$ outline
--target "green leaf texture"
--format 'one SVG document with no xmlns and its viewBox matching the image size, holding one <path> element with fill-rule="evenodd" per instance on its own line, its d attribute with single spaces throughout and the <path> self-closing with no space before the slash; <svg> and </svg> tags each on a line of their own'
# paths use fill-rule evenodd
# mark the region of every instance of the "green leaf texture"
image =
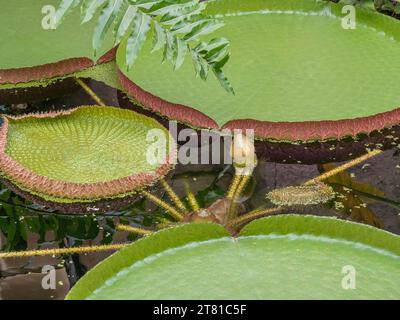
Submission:
<svg viewBox="0 0 400 320">
<path fill-rule="evenodd" d="M 96 54 L 102 45 L 111 26 L 114 25 L 113 31 L 114 45 L 119 44 L 125 37 L 127 41 L 125 59 L 127 70 L 131 69 L 151 29 L 154 35 L 154 52 L 164 47 L 164 57 L 162 61 L 170 60 L 175 71 L 182 66 L 187 52 L 200 38 L 213 32 L 222 27 L 224 23 L 214 17 L 204 15 L 201 13 L 207 5 L 197 0 L 140 0 L 136 1 L 130 0 L 63 0 L 57 11 L 56 17 L 58 26 L 67 14 L 80 4 L 83 23 L 90 21 L 97 10 L 101 10 L 93 35 L 92 43 Z M 226 90 L 233 93 L 232 87 L 228 79 L 222 74 L 221 65 L 217 66 L 216 55 L 213 62 L 204 57 L 203 67 L 207 71 L 201 70 L 201 78 L 205 80 L 204 74 L 208 74 L 208 69 L 212 69 L 220 83 Z M 200 59 L 191 54 L 192 59 Z M 197 75 L 199 68 L 194 68 Z"/>
<path fill-rule="evenodd" d="M 392 234 L 359 224 L 323 217 L 288 215 L 262 219 L 249 224 L 235 239 L 229 238 L 220 226 L 213 224 L 190 224 L 164 230 L 136 242 L 102 262 L 81 279 L 68 295 L 68 299 L 400 299 L 400 238 Z M 355 289 L 348 289 L 344 278 L 349 267 L 355 269 Z"/>
<path fill-rule="evenodd" d="M 42 177 L 63 183 L 82 184 L 91 184 L 111 182 L 127 177 L 143 174 L 154 175 L 154 181 L 158 176 L 157 171 L 163 163 L 158 161 L 149 161 L 147 152 L 154 141 L 148 138 L 148 134 L 157 130 L 157 136 L 162 135 L 165 139 L 164 152 L 159 160 L 163 161 L 169 153 L 170 137 L 168 131 L 155 120 L 129 110 L 112 107 L 82 106 L 66 114 L 50 114 L 46 116 L 38 117 L 30 116 L 16 119 L 8 118 L 8 129 L 6 139 L 5 153 L 19 165 L 38 177 Z M 75 200 L 75 198 L 55 198 L 50 194 L 43 194 L 39 184 L 33 192 L 29 189 L 31 177 L 26 181 L 16 181 L 18 187 L 51 201 L 66 202 Z M 118 192 L 112 195 L 112 183 L 106 192 L 112 196 L 106 198 L 121 196 Z M 8 176 L 6 170 L 0 165 L 0 169 L 6 173 L 5 177 L 13 182 L 13 176 Z M 138 183 L 138 189 L 148 186 Z M 131 193 L 139 190 L 127 190 Z"/>
<path fill-rule="evenodd" d="M 124 61 L 125 47 L 121 45 L 116 60 L 123 73 L 133 82 L 145 91 L 174 104 L 180 104 L 194 108 L 213 119 L 220 128 L 231 120 L 250 119 L 277 122 L 297 122 L 351 119 L 369 116 L 393 110 L 400 105 L 400 99 L 395 89 L 378 83 L 400 83 L 400 74 L 391 65 L 400 55 L 400 21 L 362 7 L 357 7 L 357 28 L 353 30 L 342 29 L 341 5 L 326 1 L 304 0 L 217 0 L 208 4 L 204 14 L 216 17 L 225 23 L 224 27 L 204 37 L 189 50 L 192 60 L 187 59 L 178 70 L 173 71 L 169 64 L 159 65 L 162 53 L 155 52 L 151 55 L 152 43 L 146 43 L 137 58 L 135 68 L 128 72 Z M 220 82 L 225 82 L 225 75 L 235 89 L 235 95 L 230 95 L 220 89 Z M 201 79 L 193 78 L 193 67 Z"/>
</svg>

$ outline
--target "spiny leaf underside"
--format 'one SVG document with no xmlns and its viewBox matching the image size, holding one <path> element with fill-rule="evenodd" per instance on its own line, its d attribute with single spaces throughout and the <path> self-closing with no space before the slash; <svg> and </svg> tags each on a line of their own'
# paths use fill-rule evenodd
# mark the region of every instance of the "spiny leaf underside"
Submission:
<svg viewBox="0 0 400 320">
<path fill-rule="evenodd" d="M 203 80 L 207 79 L 210 70 L 212 71 L 225 90 L 234 94 L 234 90 L 222 69 L 229 59 L 229 40 L 222 38 L 215 38 L 207 42 L 199 42 L 200 37 L 211 33 L 223 26 L 222 22 L 211 16 L 200 13 L 205 9 L 206 3 L 196 0 L 62 0 L 56 14 L 56 24 L 59 25 L 67 14 L 80 5 L 82 24 L 92 20 L 96 12 L 100 11 L 93 37 L 93 49 L 98 52 L 106 35 L 113 25 L 113 34 L 115 45 L 119 44 L 123 39 L 127 38 L 126 62 L 128 69 L 132 67 L 151 29 L 153 30 L 153 45 L 152 52 L 163 49 L 163 62 L 170 60 L 175 70 L 181 67 L 188 51 L 193 62 L 196 75 Z"/>
</svg>

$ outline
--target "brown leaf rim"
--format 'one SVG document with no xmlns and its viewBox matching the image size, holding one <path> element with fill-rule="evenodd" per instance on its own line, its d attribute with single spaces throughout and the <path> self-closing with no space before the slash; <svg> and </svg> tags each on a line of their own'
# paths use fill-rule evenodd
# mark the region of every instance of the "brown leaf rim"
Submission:
<svg viewBox="0 0 400 320">
<path fill-rule="evenodd" d="M 8 69 L 0 70 L 0 84 L 12 84 L 25 83 L 33 81 L 39 81 L 45 79 L 51 79 L 56 77 L 60 77 L 80 71 L 112 60 L 115 58 L 116 48 L 113 48 L 106 53 L 95 62 L 88 58 L 84 57 L 67 59 L 53 63 L 46 64 L 38 66 Z"/>
<path fill-rule="evenodd" d="M 119 78 L 122 86 L 130 96 L 145 107 L 170 119 L 185 123 L 200 128 L 219 129 L 240 129 L 244 130 L 249 129 L 254 129 L 255 138 L 266 140 L 287 141 L 297 142 L 335 140 L 339 140 L 346 137 L 354 137 L 360 134 L 367 134 L 400 124 L 400 108 L 385 112 L 369 116 L 350 119 L 336 120 L 292 122 L 279 122 L 263 121 L 252 119 L 239 119 L 229 121 L 219 128 L 217 123 L 210 117 L 192 107 L 174 103 L 165 100 L 146 91 L 132 81 L 119 70 Z"/>
<path fill-rule="evenodd" d="M 3 123 L 0 129 L 0 168 L 1 172 L 7 179 L 32 191 L 43 195 L 47 195 L 60 198 L 73 199 L 97 199 L 110 198 L 133 192 L 156 183 L 161 177 L 165 176 L 172 167 L 175 162 L 176 156 L 176 148 L 175 143 L 172 147 L 164 162 L 155 170 L 154 174 L 146 173 L 138 173 L 125 177 L 108 181 L 92 183 L 76 183 L 61 181 L 39 175 L 34 172 L 29 170 L 16 161 L 6 153 L 6 149 L 9 118 L 14 119 L 19 119 L 29 117 L 41 118 L 54 117 L 62 115 L 68 115 L 80 108 L 69 109 L 71 110 L 16 116 L 3 116 Z"/>
</svg>

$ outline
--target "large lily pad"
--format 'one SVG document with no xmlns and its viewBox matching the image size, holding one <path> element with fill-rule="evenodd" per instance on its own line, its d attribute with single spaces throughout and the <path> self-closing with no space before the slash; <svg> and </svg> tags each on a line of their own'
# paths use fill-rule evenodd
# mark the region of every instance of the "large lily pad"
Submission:
<svg viewBox="0 0 400 320">
<path fill-rule="evenodd" d="M 175 156 L 175 147 L 167 130 L 155 120 L 128 110 L 111 107 L 85 106 L 66 111 L 27 115 L 18 117 L 4 116 L 0 134 L 0 165 L 1 175 L 15 186 L 17 190 L 37 197 L 50 203 L 61 204 L 61 210 L 66 211 L 71 204 L 80 205 L 85 202 L 88 207 L 91 203 L 107 199 L 122 199 L 157 181 L 158 178 L 166 174 L 171 167 Z M 147 138 L 148 132 L 155 128 L 165 135 L 167 143 L 165 153 L 160 161 L 152 163 L 147 157 L 147 151 L 151 141 Z"/>
<path fill-rule="evenodd" d="M 79 11 L 71 13 L 70 17 L 59 27 L 55 30 L 49 28 L 51 20 L 51 8 L 55 9 L 60 5 L 60 0 L 42 0 L 21 2 L 1 0 L 0 42 L 0 103 L 11 103 L 44 99 L 44 97 L 57 96 L 71 89 L 71 81 L 62 82 L 60 80 L 77 72 L 91 69 L 114 58 L 115 54 L 111 37 L 107 37 L 102 47 L 95 56 L 92 46 L 92 36 L 96 21 L 92 21 L 81 25 Z"/>
<path fill-rule="evenodd" d="M 72 13 L 68 20 L 55 30 L 48 29 L 49 11 L 41 11 L 46 7 L 51 6 L 56 9 L 61 2 L 58 0 L 44 0 L 30 1 L 23 4 L 17 1 L 11 1 L 1 0 L 2 15 L 0 33 L 1 42 L 0 49 L 0 84 L 25 82 L 62 75 L 83 69 L 92 65 L 108 51 L 112 48 L 112 43 L 109 38 L 95 57 L 92 45 L 92 37 L 95 21 L 81 25 L 79 11 Z M 16 20 L 16 15 L 22 18 Z"/>
<path fill-rule="evenodd" d="M 176 72 L 167 64 L 160 64 L 162 53 L 149 53 L 151 45 L 149 41 L 132 70 L 128 71 L 125 62 L 126 45 L 121 45 L 117 54 L 117 62 L 121 71 L 120 78 L 128 94 L 146 108 L 162 115 L 197 127 L 214 128 L 254 128 L 257 138 L 271 142 L 322 142 L 358 136 L 362 134 L 373 136 L 378 131 L 398 125 L 400 121 L 399 98 L 395 90 L 383 83 L 398 83 L 400 75 L 391 64 L 400 55 L 400 22 L 366 8 L 356 8 L 356 29 L 342 29 L 342 6 L 328 1 L 306 0 L 218 0 L 207 4 L 208 13 L 217 15 L 226 22 L 226 26 L 212 35 L 225 37 L 231 40 L 231 59 L 224 70 L 235 89 L 236 95 L 231 95 L 221 90 L 217 81 L 211 75 L 205 84 L 201 79 L 193 78 L 192 64 L 189 60 Z M 365 146 L 361 144 L 363 148 L 354 152 L 342 145 L 336 149 L 323 144 L 324 153 L 318 157 L 309 150 L 303 146 L 298 150 L 280 150 L 277 146 L 269 148 L 269 153 L 285 152 L 293 157 L 285 156 L 286 160 L 293 162 L 330 156 L 330 161 L 343 159 L 343 154 L 355 156 L 365 151 Z M 394 142 L 389 131 L 379 139 L 366 142 L 379 143 L 388 147 Z M 392 129 L 395 135 L 400 135 L 397 127 Z"/>
<path fill-rule="evenodd" d="M 165 230 L 138 241 L 121 250 L 102 262 L 84 276 L 70 292 L 67 298 L 72 299 L 278 299 L 367 299 L 371 298 L 384 299 L 398 299 L 400 295 L 400 237 L 368 226 L 333 219 L 309 216 L 287 215 L 262 219 L 252 223 L 243 229 L 237 238 L 230 238 L 222 227 L 214 224 L 189 224 Z M 355 289 L 349 288 L 345 277 L 350 270 L 355 274 Z"/>
</svg>

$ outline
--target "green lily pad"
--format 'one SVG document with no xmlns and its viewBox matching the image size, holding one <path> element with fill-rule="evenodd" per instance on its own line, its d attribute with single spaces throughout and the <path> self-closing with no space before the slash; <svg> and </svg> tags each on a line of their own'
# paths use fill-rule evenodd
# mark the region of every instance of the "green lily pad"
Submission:
<svg viewBox="0 0 400 320">
<path fill-rule="evenodd" d="M 11 1 L 1 0 L 2 18 L 0 22 L 0 36 L 2 40 L 0 46 L 0 84 L 13 84 L 39 81 L 61 76 L 88 68 L 98 63 L 110 60 L 114 55 L 104 56 L 113 46 L 111 37 L 107 37 L 102 47 L 95 57 L 92 45 L 92 36 L 97 18 L 85 24 L 81 24 L 79 11 L 75 10 L 62 25 L 55 30 L 51 28 L 51 13 L 60 5 L 60 0 L 45 0 L 27 1 L 23 4 L 17 1 Z"/>
<path fill-rule="evenodd" d="M 229 238 L 222 227 L 214 224 L 190 224 L 163 230 L 130 245 L 109 257 L 87 273 L 68 294 L 67 299 L 306 299 L 398 299 L 400 295 L 400 238 L 395 235 L 363 225 L 329 218 L 293 215 L 286 215 L 261 219 L 251 223 L 243 229 L 237 238 Z M 354 275 L 355 282 L 346 278 Z"/>
<path fill-rule="evenodd" d="M 149 40 L 132 70 L 128 71 L 125 62 L 126 42 L 121 45 L 117 53 L 117 62 L 121 71 L 121 81 L 127 93 L 145 107 L 170 118 L 199 127 L 226 128 L 254 128 L 257 138 L 278 141 L 309 141 L 335 139 L 371 132 L 399 124 L 400 120 L 399 98 L 392 86 L 382 84 L 399 83 L 400 75 L 392 64 L 400 54 L 400 22 L 366 8 L 356 7 L 356 29 L 342 29 L 342 5 L 327 1 L 307 0 L 217 0 L 208 4 L 206 11 L 223 19 L 226 26 L 214 33 L 211 37 L 225 37 L 231 41 L 231 59 L 224 69 L 237 94 L 231 95 L 222 90 L 216 80 L 210 76 L 206 82 L 193 77 L 192 64 L 188 58 L 182 68 L 174 72 L 170 64 L 160 64 L 162 53 L 150 53 L 151 44 Z"/>
<path fill-rule="evenodd" d="M 72 110 L 28 115 L 18 117 L 4 116 L 0 134 L 0 168 L 2 176 L 13 183 L 17 188 L 51 202 L 68 203 L 92 202 L 103 199 L 122 198 L 156 182 L 158 178 L 166 174 L 173 164 L 175 145 L 168 140 L 170 136 L 167 130 L 155 120 L 128 110 L 113 107 L 83 106 Z M 167 146 L 159 161 L 152 162 L 147 159 L 148 148 L 153 141 L 146 138 L 150 130 L 157 130 L 166 138 Z"/>
</svg>

